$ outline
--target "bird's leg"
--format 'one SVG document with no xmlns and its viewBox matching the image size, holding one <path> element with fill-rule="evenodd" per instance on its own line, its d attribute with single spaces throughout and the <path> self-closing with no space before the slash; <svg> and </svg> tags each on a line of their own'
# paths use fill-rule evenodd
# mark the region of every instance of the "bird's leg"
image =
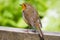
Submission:
<svg viewBox="0 0 60 40">
<path fill-rule="evenodd" d="M 31 29 L 31 32 L 36 32 L 36 30 L 35 29 Z"/>
<path fill-rule="evenodd" d="M 35 33 L 37 32 L 37 31 L 35 27 L 34 27 L 30 30 Z"/>
</svg>

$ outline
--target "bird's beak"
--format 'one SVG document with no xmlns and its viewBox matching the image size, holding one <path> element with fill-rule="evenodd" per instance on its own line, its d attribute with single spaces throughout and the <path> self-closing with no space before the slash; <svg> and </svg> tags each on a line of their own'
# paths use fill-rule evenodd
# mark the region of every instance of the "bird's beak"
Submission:
<svg viewBox="0 0 60 40">
<path fill-rule="evenodd" d="M 25 4 L 20 4 L 21 7 L 22 5 L 22 9 L 25 10 L 26 8 Z"/>
</svg>

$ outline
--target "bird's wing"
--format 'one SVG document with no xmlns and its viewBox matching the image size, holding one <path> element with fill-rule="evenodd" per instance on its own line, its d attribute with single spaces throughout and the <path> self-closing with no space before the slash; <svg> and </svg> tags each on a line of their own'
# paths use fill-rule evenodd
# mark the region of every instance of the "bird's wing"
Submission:
<svg viewBox="0 0 60 40">
<path fill-rule="evenodd" d="M 34 15 L 35 14 L 33 18 L 34 20 L 35 25 L 39 27 L 42 27 L 41 21 L 38 13 L 35 9 L 34 11 Z"/>
<path fill-rule="evenodd" d="M 30 26 L 31 26 L 29 22 L 27 20 L 24 14 L 24 11 L 22 14 L 23 18 L 27 25 L 28 24 Z"/>
<path fill-rule="evenodd" d="M 32 26 L 33 29 L 37 29 L 34 27 L 34 21 L 32 15 L 30 11 L 26 12 L 26 11 L 27 10 L 23 11 L 23 17 L 25 21 L 28 25 Z"/>
</svg>

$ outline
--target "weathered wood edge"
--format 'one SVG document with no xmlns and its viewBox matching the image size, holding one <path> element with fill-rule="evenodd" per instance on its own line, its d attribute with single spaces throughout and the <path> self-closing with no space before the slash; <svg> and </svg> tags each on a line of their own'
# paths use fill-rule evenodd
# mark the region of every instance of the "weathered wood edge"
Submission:
<svg viewBox="0 0 60 40">
<path fill-rule="evenodd" d="M 9 32 L 7 31 L 12 32 L 24 33 L 28 33 L 28 32 L 26 32 L 27 29 L 15 28 L 10 27 L 6 27 L 0 26 L 0 31 L 5 31 Z M 60 36 L 60 32 L 51 32 L 43 31 L 44 36 L 45 35 L 52 36 Z M 37 33 L 31 32 L 29 28 L 28 30 L 30 32 L 29 33 L 33 34 L 39 34 Z"/>
</svg>

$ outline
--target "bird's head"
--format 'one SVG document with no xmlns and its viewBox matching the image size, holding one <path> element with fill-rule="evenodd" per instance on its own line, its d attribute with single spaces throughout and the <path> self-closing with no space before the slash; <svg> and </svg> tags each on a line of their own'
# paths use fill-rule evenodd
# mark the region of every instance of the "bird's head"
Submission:
<svg viewBox="0 0 60 40">
<path fill-rule="evenodd" d="M 24 3 L 21 5 L 23 10 L 30 9 L 32 6 L 31 5 L 27 3 Z"/>
</svg>

